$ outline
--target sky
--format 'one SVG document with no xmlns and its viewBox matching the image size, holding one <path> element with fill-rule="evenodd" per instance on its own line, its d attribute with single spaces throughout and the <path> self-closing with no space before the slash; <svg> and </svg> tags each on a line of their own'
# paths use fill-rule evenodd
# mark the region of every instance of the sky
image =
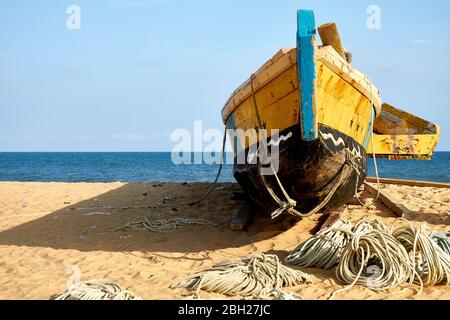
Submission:
<svg viewBox="0 0 450 320">
<path fill-rule="evenodd" d="M 414 1 L 356 0 L 341 1 L 211 0 L 40 0 L 2 0 L 0 4 L 0 151 L 170 151 L 177 142 L 171 141 L 171 133 L 178 129 L 194 130 L 194 121 L 202 121 L 203 129 L 223 129 L 220 111 L 232 91 L 282 47 L 295 47 L 296 9 L 311 9 L 315 11 L 317 25 L 332 21 L 337 23 L 344 46 L 353 53 L 353 65 L 369 76 L 380 90 L 384 101 L 440 125 L 441 139 L 438 150 L 450 150 L 450 20 L 448 16 L 450 4 L 447 0 Z M 380 7 L 381 29 L 367 28 L 367 9 L 371 4 Z M 68 28 L 67 20 L 74 16 L 66 9 L 75 4 L 80 10 L 80 28 Z"/>
</svg>

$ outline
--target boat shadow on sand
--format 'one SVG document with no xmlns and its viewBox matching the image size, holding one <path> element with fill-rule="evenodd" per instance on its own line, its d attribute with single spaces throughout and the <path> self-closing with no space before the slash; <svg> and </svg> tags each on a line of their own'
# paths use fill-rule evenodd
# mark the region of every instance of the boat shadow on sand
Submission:
<svg viewBox="0 0 450 320">
<path fill-rule="evenodd" d="M 211 185 L 206 183 L 186 184 L 164 183 L 130 183 L 113 190 L 80 202 L 71 204 L 53 212 L 37 217 L 16 216 L 8 219 L 8 224 L 0 233 L 0 245 L 7 245 L 61 249 L 75 249 L 83 252 L 98 251 L 123 252 L 154 252 L 163 255 L 171 252 L 192 253 L 242 247 L 248 245 L 254 246 L 259 242 L 272 239 L 297 225 L 298 219 L 285 215 L 272 222 L 261 214 L 256 213 L 247 228 L 241 232 L 231 231 L 229 227 L 230 220 L 239 207 L 240 202 L 231 198 L 232 193 L 241 190 L 237 184 L 219 184 L 206 200 L 194 206 L 185 205 L 201 198 Z M 114 231 L 142 215 L 151 220 L 174 218 L 189 218 L 210 220 L 214 225 L 190 226 L 182 227 L 172 232 L 161 233 L 131 229 Z M 432 225 L 448 224 L 450 219 L 448 215 L 412 212 L 407 219 L 420 222 L 424 221 Z M 316 232 L 325 216 L 318 215 L 301 222 L 301 230 L 305 234 L 300 237 L 305 239 Z M 381 202 L 375 202 L 374 217 L 396 217 Z M 284 254 L 286 255 L 292 245 L 288 245 Z M 350 212 L 352 216 L 358 213 Z"/>
<path fill-rule="evenodd" d="M 131 252 L 135 251 L 148 252 L 178 252 L 191 253 L 244 246 L 274 237 L 286 231 L 295 225 L 297 219 L 287 216 L 272 222 L 259 214 L 255 214 L 248 228 L 243 232 L 234 232 L 229 229 L 229 222 L 241 203 L 231 198 L 232 192 L 241 190 L 234 184 L 220 184 L 205 201 L 193 206 L 185 205 L 202 197 L 210 185 L 205 183 L 191 184 L 159 183 L 129 183 L 118 188 L 86 200 L 68 205 L 61 209 L 38 217 L 14 217 L 8 222 L 10 227 L 0 232 L 0 245 L 9 245 L 33 247 L 46 247 L 56 249 L 73 249 L 86 252 L 97 251 Z M 160 233 L 132 229 L 113 231 L 143 215 L 150 220 L 174 218 L 184 218 L 205 219 L 211 221 L 215 225 L 187 226 L 171 232 Z"/>
</svg>

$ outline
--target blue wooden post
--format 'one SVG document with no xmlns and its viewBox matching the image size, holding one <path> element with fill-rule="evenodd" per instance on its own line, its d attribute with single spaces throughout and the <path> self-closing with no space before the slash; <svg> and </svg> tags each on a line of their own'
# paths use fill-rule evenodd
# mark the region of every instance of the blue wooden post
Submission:
<svg viewBox="0 0 450 320">
<path fill-rule="evenodd" d="M 300 107 L 300 125 L 302 140 L 307 141 L 312 141 L 318 138 L 317 108 L 316 107 L 316 90 L 317 86 L 315 57 L 316 43 L 315 36 L 316 32 L 315 23 L 315 19 L 313 11 L 307 10 L 299 10 L 297 13 L 297 66 L 299 86 L 299 95 L 301 100 Z"/>
</svg>

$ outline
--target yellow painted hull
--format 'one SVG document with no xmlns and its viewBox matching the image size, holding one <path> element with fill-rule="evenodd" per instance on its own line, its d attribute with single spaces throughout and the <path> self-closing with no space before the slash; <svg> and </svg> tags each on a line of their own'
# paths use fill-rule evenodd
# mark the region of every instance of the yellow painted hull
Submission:
<svg viewBox="0 0 450 320">
<path fill-rule="evenodd" d="M 387 158 L 392 160 L 403 159 L 429 160 L 433 154 L 439 140 L 440 132 L 439 126 L 416 116 L 396 108 L 388 104 L 383 104 L 381 115 L 375 120 L 374 127 L 373 146 L 369 143 L 368 154 L 370 156 L 374 155 L 379 158 Z"/>
<path fill-rule="evenodd" d="M 353 68 L 330 47 L 323 47 L 318 49 L 316 57 L 317 87 L 317 124 L 330 127 L 352 138 L 364 147 L 369 156 L 375 155 L 380 158 L 399 159 L 430 159 L 439 140 L 440 131 L 439 126 L 386 104 L 382 104 L 379 91 L 371 82 L 369 78 Z M 254 89 L 260 116 L 268 130 L 275 129 L 282 131 L 299 124 L 299 87 L 296 60 L 296 49 L 282 49 L 254 74 Z M 225 123 L 233 115 L 235 128 L 245 130 L 254 129 L 258 126 L 254 108 L 250 82 L 248 80 L 233 93 L 222 110 L 222 117 Z M 258 138 L 255 131 L 249 132 L 240 138 L 240 144 L 244 149 L 258 142 Z M 396 124 L 389 121 L 394 115 L 398 118 Z M 375 126 L 373 134 L 373 148 L 371 138 L 373 125 Z M 387 129 L 385 123 L 390 123 L 391 127 Z"/>
<path fill-rule="evenodd" d="M 298 216 L 303 216 L 340 205 L 351 199 L 367 175 L 367 153 L 371 152 L 378 157 L 427 159 L 434 151 L 439 135 L 439 127 L 419 118 L 382 103 L 380 93 L 368 77 L 351 66 L 349 56 L 339 52 L 340 40 L 336 28 L 322 29 L 324 36 L 330 36 L 323 46 L 317 47 L 315 39 L 315 23 L 312 11 L 298 10 L 297 48 L 281 50 L 260 68 L 231 95 L 222 110 L 222 118 L 228 129 L 234 129 L 231 139 L 235 154 L 234 176 L 251 198 L 262 207 L 272 211 L 273 216 L 285 211 Z M 276 152 L 269 151 L 271 172 L 266 176 L 261 169 L 264 152 L 257 148 L 265 144 L 278 147 Z M 273 157 L 279 155 L 278 168 L 273 170 Z M 259 135 L 261 129 L 267 129 L 267 135 Z M 254 162 L 249 159 L 260 159 Z"/>
<path fill-rule="evenodd" d="M 381 99 L 378 91 L 369 80 L 352 68 L 330 48 L 318 48 L 318 53 L 316 57 L 317 81 L 317 118 L 319 125 L 324 125 L 334 129 L 352 138 L 367 149 L 374 114 L 372 104 L 375 105 L 377 115 L 381 108 Z M 281 132 L 291 127 L 299 125 L 299 106 L 300 102 L 298 78 L 296 60 L 296 49 L 284 49 L 279 52 L 260 69 L 255 73 L 254 82 L 254 90 L 259 113 L 267 130 L 276 129 Z M 234 128 L 245 130 L 255 129 L 258 125 L 254 107 L 250 83 L 246 81 L 230 98 L 221 113 L 225 123 L 232 114 L 234 118 Z M 246 136 L 240 138 L 241 145 L 244 149 L 258 142 L 256 132 L 250 132 Z M 355 84 L 360 80 L 360 87 L 356 89 Z M 346 72 L 351 69 L 353 74 Z"/>
</svg>

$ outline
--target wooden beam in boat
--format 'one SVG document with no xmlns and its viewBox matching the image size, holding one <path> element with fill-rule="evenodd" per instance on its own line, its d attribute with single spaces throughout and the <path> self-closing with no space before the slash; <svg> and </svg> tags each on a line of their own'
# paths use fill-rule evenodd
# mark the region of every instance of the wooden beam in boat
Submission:
<svg viewBox="0 0 450 320">
<path fill-rule="evenodd" d="M 346 58 L 345 54 L 337 27 L 335 23 L 327 23 L 318 27 L 318 32 L 324 46 L 331 45 L 341 57 Z"/>
<path fill-rule="evenodd" d="M 320 230 L 323 230 L 329 227 L 330 227 L 345 214 L 348 213 L 348 208 L 346 204 L 344 207 L 341 207 L 337 209 L 330 212 L 327 217 L 325 221 L 320 228 Z"/>
<path fill-rule="evenodd" d="M 427 187 L 446 188 L 450 188 L 450 183 L 426 182 L 428 181 L 405 180 L 397 179 L 384 178 L 380 178 L 380 183 L 387 184 L 403 185 L 410 186 Z M 377 179 L 374 177 L 368 177 L 365 181 L 372 183 L 376 183 Z"/>
<path fill-rule="evenodd" d="M 247 225 L 251 217 L 253 208 L 252 207 L 248 202 L 243 202 L 241 206 L 230 222 L 230 229 L 233 231 L 243 231 L 244 229 Z"/>
<path fill-rule="evenodd" d="M 405 217 L 410 211 L 407 207 L 400 203 L 400 201 L 396 198 L 382 190 L 379 191 L 379 199 L 379 200 L 387 206 L 393 212 L 398 216 L 401 217 Z M 378 192 L 377 188 L 372 184 L 367 182 L 365 182 L 365 187 L 368 192 L 376 196 Z"/>
<path fill-rule="evenodd" d="M 302 141 L 315 141 L 318 137 L 318 132 L 317 109 L 316 105 L 317 101 L 316 95 L 317 90 L 316 66 L 315 61 L 316 41 L 315 36 L 316 32 L 315 23 L 315 19 L 313 11 L 307 10 L 299 10 L 297 13 L 297 61 L 300 102 L 300 125 Z"/>
</svg>

